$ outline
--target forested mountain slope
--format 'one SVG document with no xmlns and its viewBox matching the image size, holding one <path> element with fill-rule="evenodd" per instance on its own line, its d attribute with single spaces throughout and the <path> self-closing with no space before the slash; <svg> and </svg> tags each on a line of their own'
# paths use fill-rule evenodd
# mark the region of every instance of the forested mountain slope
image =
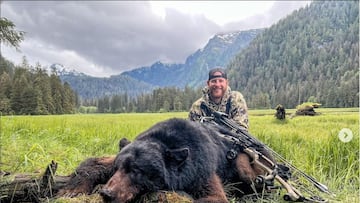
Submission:
<svg viewBox="0 0 360 203">
<path fill-rule="evenodd" d="M 78 75 L 68 74 L 66 75 L 60 75 L 61 80 L 66 82 L 70 84 L 73 89 L 78 93 L 81 99 L 96 99 L 101 98 L 106 96 L 110 96 L 123 94 L 127 94 L 132 97 L 134 97 L 143 93 L 147 93 L 152 91 L 157 86 L 154 86 L 127 76 L 123 75 L 112 76 L 108 78 L 104 78 L 94 77 L 86 75 Z"/>
<path fill-rule="evenodd" d="M 230 84 L 234 89 L 239 90 L 245 95 L 250 107 L 273 107 L 278 104 L 283 104 L 287 108 L 293 108 L 300 103 L 310 100 L 322 103 L 325 107 L 348 107 L 359 106 L 359 1 L 314 1 L 310 5 L 295 12 L 264 31 L 255 38 L 248 47 L 235 57 L 228 67 Z"/>
<path fill-rule="evenodd" d="M 247 47 L 252 40 L 265 29 L 252 29 L 254 30 L 238 31 L 223 33 L 218 33 L 211 38 L 204 48 L 198 50 L 187 58 L 184 64 L 165 64 L 158 61 L 149 67 L 144 67 L 125 72 L 120 74 L 129 76 L 141 81 L 157 86 L 164 87 L 177 87 L 184 88 L 185 86 L 194 87 L 202 86 L 205 84 L 207 72 L 215 66 L 226 66 L 234 56 Z"/>
</svg>

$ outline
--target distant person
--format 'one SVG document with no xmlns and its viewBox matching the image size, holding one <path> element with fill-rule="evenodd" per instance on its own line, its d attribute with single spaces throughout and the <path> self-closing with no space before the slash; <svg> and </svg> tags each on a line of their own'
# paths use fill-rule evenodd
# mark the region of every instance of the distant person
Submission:
<svg viewBox="0 0 360 203">
<path fill-rule="evenodd" d="M 276 110 L 275 117 L 280 120 L 285 120 L 286 115 L 286 111 L 284 106 L 280 104 L 278 104 L 275 109 Z"/>
<path fill-rule="evenodd" d="M 209 77 L 207 81 L 207 86 L 203 90 L 203 96 L 192 104 L 191 108 L 189 112 L 189 119 L 193 121 L 199 121 L 202 117 L 207 116 L 211 116 L 211 112 L 206 108 L 204 106 L 210 107 L 210 109 L 228 114 L 229 118 L 233 120 L 241 126 L 248 130 L 249 125 L 248 118 L 248 110 L 246 102 L 243 96 L 240 92 L 236 91 L 232 91 L 228 84 L 227 74 L 224 69 L 220 67 L 217 67 L 209 71 Z M 201 105 L 203 103 L 206 105 Z"/>
</svg>

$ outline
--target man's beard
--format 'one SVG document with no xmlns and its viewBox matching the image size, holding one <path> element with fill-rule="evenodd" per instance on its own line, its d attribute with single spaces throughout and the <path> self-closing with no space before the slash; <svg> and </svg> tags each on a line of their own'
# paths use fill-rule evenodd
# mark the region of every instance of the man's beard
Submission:
<svg viewBox="0 0 360 203">
<path fill-rule="evenodd" d="M 212 99 L 221 99 L 225 93 L 226 90 L 222 88 L 215 88 L 211 89 L 211 95 Z"/>
</svg>

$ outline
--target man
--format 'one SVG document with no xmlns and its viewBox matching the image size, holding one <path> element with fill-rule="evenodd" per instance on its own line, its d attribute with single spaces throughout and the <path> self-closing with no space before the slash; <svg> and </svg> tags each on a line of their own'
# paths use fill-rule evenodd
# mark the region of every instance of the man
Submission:
<svg viewBox="0 0 360 203">
<path fill-rule="evenodd" d="M 204 116 L 210 116 L 210 111 L 204 106 L 206 106 L 213 110 L 222 112 L 228 114 L 230 119 L 232 119 L 247 130 L 249 126 L 248 119 L 248 111 L 245 99 L 241 93 L 237 91 L 232 91 L 228 84 L 227 75 L 223 68 L 217 67 L 209 71 L 209 77 L 207 82 L 207 86 L 203 90 L 203 96 L 199 99 L 193 103 L 189 113 L 189 119 L 193 121 L 198 121 Z M 204 105 L 200 105 L 203 103 Z"/>
</svg>

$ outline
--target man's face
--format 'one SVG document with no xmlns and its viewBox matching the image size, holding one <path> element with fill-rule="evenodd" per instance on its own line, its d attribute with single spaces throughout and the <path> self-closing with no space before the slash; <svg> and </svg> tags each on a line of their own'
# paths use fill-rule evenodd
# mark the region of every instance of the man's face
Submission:
<svg viewBox="0 0 360 203">
<path fill-rule="evenodd" d="M 214 99 L 219 99 L 225 94 L 228 84 L 228 80 L 224 78 L 220 77 L 216 77 L 218 78 L 214 78 L 208 81 L 207 80 L 207 84 L 210 90 L 210 94 L 213 100 Z M 221 75 L 221 73 L 219 72 L 217 72 L 213 75 Z"/>
</svg>

